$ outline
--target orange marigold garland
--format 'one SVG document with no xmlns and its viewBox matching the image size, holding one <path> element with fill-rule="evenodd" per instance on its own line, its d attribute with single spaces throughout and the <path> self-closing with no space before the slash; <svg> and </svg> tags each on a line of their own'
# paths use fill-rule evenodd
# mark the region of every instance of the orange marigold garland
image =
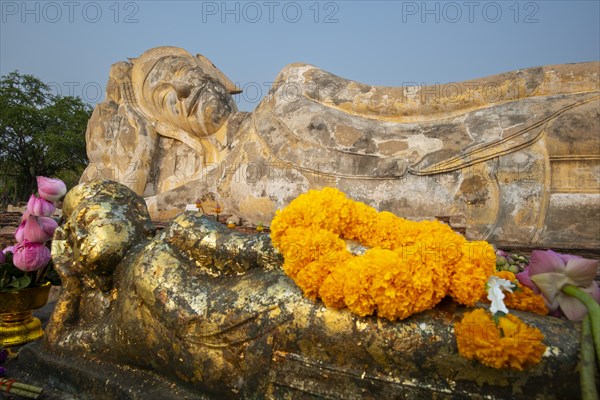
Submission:
<svg viewBox="0 0 600 400">
<path fill-rule="evenodd" d="M 485 365 L 495 368 L 509 368 L 523 371 L 525 367 L 539 363 L 547 347 L 542 342 L 544 338 L 543 334 L 537 328 L 529 326 L 514 315 L 509 314 L 498 317 L 498 323 L 494 322 L 488 311 L 481 309 L 476 309 L 465 314 L 461 322 L 455 324 L 455 332 L 459 353 L 466 358 L 478 360 Z"/>
<path fill-rule="evenodd" d="M 327 306 L 338 308 L 347 307 L 359 316 L 370 315 L 374 313 L 391 320 L 402 319 L 435 306 L 448 294 L 461 304 L 473 305 L 485 291 L 485 284 L 495 269 L 495 255 L 492 246 L 485 242 L 469 242 L 446 225 L 437 221 L 415 222 L 400 218 L 389 212 L 379 212 L 366 204 L 349 200 L 346 195 L 333 187 L 318 191 L 312 190 L 298 197 L 283 210 L 278 211 L 271 225 L 272 242 L 284 256 L 283 270 L 298 284 L 308 298 L 315 299 L 319 296 Z M 346 249 L 344 239 L 356 241 L 370 248 L 361 256 L 355 256 Z"/>
</svg>

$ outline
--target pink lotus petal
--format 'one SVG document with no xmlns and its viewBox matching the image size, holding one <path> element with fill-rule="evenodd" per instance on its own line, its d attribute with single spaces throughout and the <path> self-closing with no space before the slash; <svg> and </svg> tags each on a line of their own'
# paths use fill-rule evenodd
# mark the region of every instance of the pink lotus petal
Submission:
<svg viewBox="0 0 600 400">
<path fill-rule="evenodd" d="M 583 257 L 575 255 L 569 254 L 567 254 L 555 253 L 558 254 L 565 264 L 567 264 L 569 260 L 574 259 L 578 259 Z"/>
<path fill-rule="evenodd" d="M 27 207 L 27 211 L 31 214 L 36 216 L 45 217 L 50 217 L 54 212 L 56 208 L 53 202 L 48 201 L 42 198 L 39 198 L 32 195 L 28 203 Z"/>
<path fill-rule="evenodd" d="M 21 218 L 21 222 L 22 222 L 26 221 L 31 214 L 29 210 L 27 209 L 26 209 Z"/>
<path fill-rule="evenodd" d="M 33 208 L 36 198 L 35 194 L 31 194 L 31 195 L 28 201 L 26 210 L 30 212 L 31 213 L 33 213 Z"/>
<path fill-rule="evenodd" d="M 551 250 L 544 251 L 538 250 L 534 250 L 531 254 L 529 266 L 529 272 L 531 277 L 539 274 L 552 272 L 563 273 L 565 272 L 565 264 L 558 253 Z"/>
<path fill-rule="evenodd" d="M 557 295 L 561 293 L 561 289 L 564 285 L 569 283 L 567 278 L 564 274 L 553 272 L 549 273 L 538 274 L 531 277 L 532 281 L 537 285 L 541 292 L 548 302 L 553 303 Z"/>
<path fill-rule="evenodd" d="M 546 298 L 542 296 L 544 299 L 546 307 L 549 311 L 549 315 L 550 314 L 557 317 L 562 317 L 563 315 L 562 311 L 560 309 L 558 301 L 558 297 L 555 298 L 553 302 L 549 302 Z"/>
<path fill-rule="evenodd" d="M 600 287 L 599 287 L 597 282 L 595 280 L 591 285 L 585 288 L 582 288 L 582 290 L 592 296 L 596 301 L 596 302 L 600 304 Z"/>
<path fill-rule="evenodd" d="M 24 231 L 27 220 L 25 220 L 21 222 L 15 233 L 15 238 L 17 242 L 17 243 L 21 243 L 25 239 L 24 235 Z"/>
<path fill-rule="evenodd" d="M 568 319 L 575 321 L 579 321 L 583 319 L 587 313 L 587 309 L 583 303 L 582 303 L 574 297 L 562 293 L 557 296 L 557 298 L 560 308 Z"/>
<path fill-rule="evenodd" d="M 533 290 L 536 294 L 537 294 L 541 293 L 539 289 L 531 279 L 530 274 L 529 267 L 527 267 L 521 272 L 516 274 L 516 276 L 520 284 L 529 288 Z"/>
<path fill-rule="evenodd" d="M 598 266 L 598 261 L 582 258 L 570 258 L 566 266 L 566 275 L 568 276 L 575 286 L 586 287 L 590 285 L 594 280 Z"/>
<path fill-rule="evenodd" d="M 51 239 L 54 232 L 53 229 L 51 233 L 47 231 L 49 227 L 48 223 L 44 226 L 39 224 L 40 219 L 45 217 L 36 217 L 31 214 L 26 222 L 23 230 L 25 239 L 31 242 L 38 243 L 43 243 Z"/>
<path fill-rule="evenodd" d="M 38 222 L 40 225 L 43 231 L 47 234 L 52 238 L 56 229 L 57 229 L 58 225 L 58 224 L 53 218 L 47 217 L 38 217 Z"/>
</svg>

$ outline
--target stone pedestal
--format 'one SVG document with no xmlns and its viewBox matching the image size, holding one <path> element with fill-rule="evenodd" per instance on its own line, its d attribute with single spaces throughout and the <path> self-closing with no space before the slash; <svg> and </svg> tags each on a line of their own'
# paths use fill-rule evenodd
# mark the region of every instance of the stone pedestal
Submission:
<svg viewBox="0 0 600 400">
<path fill-rule="evenodd" d="M 298 338 L 298 348 L 304 355 L 287 351 L 275 351 L 270 359 L 271 367 L 266 377 L 267 390 L 228 398 L 261 399 L 418 399 L 550 399 L 576 399 L 580 397 L 578 370 L 580 324 L 552 318 L 536 317 L 526 313 L 518 313 L 524 320 L 538 327 L 545 333 L 548 349 L 541 364 L 522 372 L 495 370 L 457 356 L 451 326 L 452 321 L 465 310 L 448 301 L 438 309 L 415 316 L 398 323 L 404 325 L 405 337 L 386 337 L 394 344 L 395 358 L 404 359 L 403 371 L 392 376 L 383 375 L 360 363 L 342 371 L 317 355 L 326 354 L 327 348 L 343 345 L 334 341 L 315 344 L 313 348 L 300 349 L 305 341 L 320 332 L 310 332 L 304 337 Z M 170 366 L 165 364 L 163 370 L 153 371 L 110 362 L 94 354 L 50 350 L 40 341 L 21 347 L 18 359 L 8 363 L 9 375 L 24 382 L 44 387 L 45 400 L 95 400 L 99 399 L 138 400 L 158 399 L 165 400 L 204 400 L 221 399 L 223 395 L 207 393 L 200 385 L 193 385 L 165 376 Z M 374 318 L 365 318 L 364 325 L 365 329 L 376 329 L 380 323 L 387 324 Z M 382 350 L 374 346 L 368 349 L 375 357 Z M 354 346 L 361 347 L 359 336 Z M 390 355 L 379 354 L 385 359 Z"/>
</svg>

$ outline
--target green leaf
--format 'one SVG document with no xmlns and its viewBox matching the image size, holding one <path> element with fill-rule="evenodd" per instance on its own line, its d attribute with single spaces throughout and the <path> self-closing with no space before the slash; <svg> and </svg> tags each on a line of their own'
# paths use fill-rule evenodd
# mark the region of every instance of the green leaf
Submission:
<svg viewBox="0 0 600 400">
<path fill-rule="evenodd" d="M 22 276 L 18 278 L 17 278 L 13 276 L 11 281 L 8 285 L 8 286 L 17 290 L 27 288 L 31 283 L 31 279 L 29 275 L 26 274 Z"/>
<path fill-rule="evenodd" d="M 496 325 L 500 324 L 499 323 L 499 319 L 502 317 L 505 317 L 507 314 L 501 311 L 498 311 L 494 314 L 493 314 L 492 318 Z"/>
</svg>

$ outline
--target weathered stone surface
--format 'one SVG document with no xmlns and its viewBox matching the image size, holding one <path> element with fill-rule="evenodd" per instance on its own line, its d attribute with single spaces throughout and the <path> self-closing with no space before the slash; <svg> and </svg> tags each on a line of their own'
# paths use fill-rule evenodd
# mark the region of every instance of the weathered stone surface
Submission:
<svg viewBox="0 0 600 400">
<path fill-rule="evenodd" d="M 579 324 L 520 312 L 523 320 L 542 329 L 548 349 L 539 365 L 522 372 L 494 370 L 458 356 L 452 325 L 466 310 L 449 301 L 398 323 L 373 317 L 361 318 L 345 310 L 330 309 L 306 299 L 296 285 L 281 270 L 281 256 L 273 250 L 267 234 L 246 234 L 227 229 L 210 218 L 191 211 L 181 214 L 155 237 L 142 199 L 124 186 L 111 182 L 94 181 L 74 188 L 66 197 L 63 210 L 67 222 L 58 229 L 53 242 L 53 259 L 63 281 L 63 291 L 46 331 L 46 348 L 58 356 L 71 354 L 154 370 L 190 390 L 223 398 L 317 398 L 340 399 L 380 398 L 440 399 L 477 398 L 525 398 L 554 399 L 571 398 L 578 390 L 577 372 Z"/>
<path fill-rule="evenodd" d="M 409 218 L 453 217 L 464 219 L 470 239 L 485 239 L 503 244 L 594 248 L 600 246 L 600 221 L 596 218 L 600 200 L 600 118 L 599 114 L 600 64 L 596 62 L 531 68 L 471 81 L 423 87 L 377 87 L 346 80 L 307 64 L 293 64 L 283 69 L 269 94 L 252 113 L 238 112 L 230 94 L 238 90 L 208 59 L 169 46 L 149 50 L 138 58 L 112 65 L 105 101 L 97 107 L 88 125 L 87 139 L 90 164 L 81 181 L 101 178 L 119 181 L 145 197 L 153 219 L 168 220 L 198 198 L 211 192 L 228 214 L 239 215 L 247 221 L 269 223 L 275 211 L 308 189 L 335 185 L 353 198 Z"/>
</svg>

